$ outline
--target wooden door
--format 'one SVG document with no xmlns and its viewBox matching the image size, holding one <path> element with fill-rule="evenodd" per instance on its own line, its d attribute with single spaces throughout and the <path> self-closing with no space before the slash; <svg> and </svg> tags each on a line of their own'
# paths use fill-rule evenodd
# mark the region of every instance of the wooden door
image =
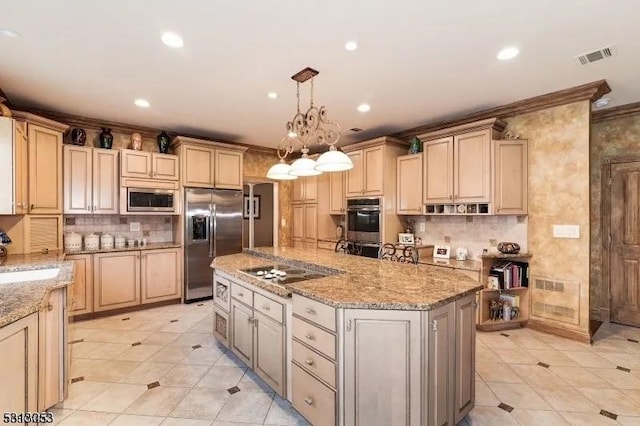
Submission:
<svg viewBox="0 0 640 426">
<path fill-rule="evenodd" d="M 117 151 L 102 149 L 93 149 L 93 205 L 92 210 L 94 214 L 119 214 L 119 174 L 118 169 L 119 161 L 119 152 Z"/>
<path fill-rule="evenodd" d="M 422 153 L 397 157 L 397 166 L 396 170 L 397 176 L 397 193 L 396 214 L 409 214 L 413 215 L 422 213 L 422 202 L 423 162 Z"/>
<path fill-rule="evenodd" d="M 139 178 L 152 178 L 152 153 L 148 152 L 138 151 L 126 149 L 122 149 L 120 158 L 121 160 L 121 166 L 120 168 L 122 177 Z"/>
<path fill-rule="evenodd" d="M 214 188 L 214 151 L 213 149 L 196 146 L 182 146 L 180 154 L 182 158 L 181 174 L 182 178 L 182 185 L 186 187 L 191 187 Z"/>
<path fill-rule="evenodd" d="M 180 266 L 182 259 L 180 248 L 169 248 L 167 249 L 149 250 L 141 252 L 141 302 L 144 304 L 158 301 L 175 299 L 180 297 L 181 281 Z"/>
<path fill-rule="evenodd" d="M 494 173 L 493 206 L 494 214 L 526 215 L 528 208 L 528 144 L 526 140 L 499 140 L 493 142 L 493 161 Z"/>
<path fill-rule="evenodd" d="M 640 327 L 640 162 L 611 164 L 611 244 L 610 259 L 611 321 L 632 326 Z"/>
<path fill-rule="evenodd" d="M 453 137 L 448 137 L 440 139 L 425 142 L 423 156 L 424 160 L 423 177 L 423 202 L 428 204 L 439 203 L 448 203 L 453 201 Z"/>
<path fill-rule="evenodd" d="M 60 250 L 63 248 L 62 233 L 63 226 L 62 221 L 62 215 L 25 215 L 24 221 L 26 241 L 25 248 L 25 253 L 42 253 Z"/>
<path fill-rule="evenodd" d="M 2 356 L 2 362 L 0 362 L 0 376 L 2 380 L 2 386 L 0 386 L 0 407 L 4 413 L 11 412 L 20 413 L 37 411 L 38 394 L 37 392 L 38 372 L 38 313 L 34 313 L 26 317 L 0 328 L 0 352 Z"/>
<path fill-rule="evenodd" d="M 305 242 L 315 243 L 317 240 L 317 204 L 304 204 L 304 238 Z"/>
<path fill-rule="evenodd" d="M 92 148 L 69 145 L 65 145 L 63 151 L 63 184 L 64 214 L 91 214 L 93 206 L 92 197 Z"/>
<path fill-rule="evenodd" d="M 454 404 L 455 412 L 454 416 L 455 424 L 458 424 L 471 410 L 474 406 L 475 402 L 475 348 L 476 314 L 476 295 L 471 295 L 455 301 L 455 379 Z"/>
<path fill-rule="evenodd" d="M 253 367 L 253 336 L 254 330 L 253 319 L 253 309 L 246 306 L 232 298 L 231 305 L 231 341 L 230 343 L 231 349 L 245 364 L 251 368 Z"/>
<path fill-rule="evenodd" d="M 345 172 L 333 172 L 329 173 L 330 187 L 330 197 L 329 201 L 330 205 L 330 209 L 329 213 L 333 215 L 344 215 L 346 210 L 345 187 Z"/>
<path fill-rule="evenodd" d="M 152 153 L 152 177 L 155 179 L 175 181 L 179 181 L 179 159 L 176 155 L 157 153 Z"/>
<path fill-rule="evenodd" d="M 29 205 L 28 204 L 29 199 L 28 184 L 29 175 L 28 162 L 29 157 L 27 133 L 25 129 L 25 124 L 20 122 L 16 122 L 15 129 L 15 157 L 14 162 L 15 171 L 14 175 L 15 181 L 15 214 L 24 214 L 28 212 Z"/>
<path fill-rule="evenodd" d="M 318 176 L 310 176 L 308 177 L 302 178 L 304 186 L 304 201 L 308 203 L 311 202 L 318 202 Z"/>
<path fill-rule="evenodd" d="M 456 202 L 490 202 L 490 172 L 491 167 L 490 152 L 491 130 L 484 130 L 482 131 L 472 132 L 460 135 L 454 137 L 454 192 L 453 197 Z"/>
<path fill-rule="evenodd" d="M 427 399 L 427 424 L 436 426 L 453 425 L 453 386 L 455 379 L 455 360 L 454 356 L 455 346 L 454 335 L 455 331 L 454 324 L 455 319 L 454 304 L 450 303 L 427 312 L 427 322 L 426 327 L 427 333 L 427 374 L 428 380 L 426 393 Z"/>
<path fill-rule="evenodd" d="M 243 184 L 243 153 L 235 151 L 219 149 L 216 149 L 215 154 L 215 187 L 222 189 L 231 189 L 242 190 Z"/>
<path fill-rule="evenodd" d="M 294 241 L 297 240 L 302 241 L 304 238 L 304 233 L 305 229 L 304 222 L 304 205 L 295 205 L 292 207 L 293 213 L 292 217 L 293 225 L 293 237 Z"/>
<path fill-rule="evenodd" d="M 419 425 L 421 416 L 421 353 L 420 312 L 412 311 L 368 310 L 346 309 L 344 316 L 344 389 L 347 396 L 344 401 L 344 425 Z"/>
<path fill-rule="evenodd" d="M 304 184 L 305 177 L 299 177 L 293 181 L 293 186 L 292 203 L 300 203 L 304 201 L 304 197 L 305 183 Z"/>
<path fill-rule="evenodd" d="M 351 160 L 354 167 L 346 172 L 346 197 L 361 197 L 364 193 L 364 165 L 363 150 L 359 150 L 347 153 Z"/>
<path fill-rule="evenodd" d="M 75 265 L 74 280 L 70 290 L 69 298 L 71 299 L 70 307 L 70 311 L 72 315 L 84 314 L 93 312 L 93 268 L 92 255 L 80 255 L 66 256 L 66 260 L 73 261 Z"/>
<path fill-rule="evenodd" d="M 364 196 L 380 196 L 384 195 L 384 155 L 385 151 L 384 146 L 379 146 L 377 147 L 368 148 L 363 151 L 364 172 Z"/>
<path fill-rule="evenodd" d="M 34 214 L 62 214 L 62 179 L 62 133 L 29 123 L 28 127 L 29 175 L 29 213 Z"/>
<path fill-rule="evenodd" d="M 256 321 L 256 329 L 254 347 L 254 359 L 255 363 L 254 370 L 258 376 L 262 378 L 265 382 L 281 396 L 285 398 L 285 375 L 284 371 L 285 359 L 285 349 L 284 328 L 281 324 L 262 314 L 254 310 L 254 314 Z"/>
<path fill-rule="evenodd" d="M 39 339 L 38 356 L 39 360 L 38 373 L 38 410 L 43 411 L 64 400 L 64 372 L 63 368 L 65 351 L 64 336 L 64 310 L 66 302 L 65 288 L 53 290 L 50 294 L 47 307 L 39 313 Z"/>
<path fill-rule="evenodd" d="M 134 251 L 132 252 L 100 253 L 94 255 L 94 311 L 101 311 L 139 305 L 141 300 L 140 293 L 140 251 Z"/>
</svg>

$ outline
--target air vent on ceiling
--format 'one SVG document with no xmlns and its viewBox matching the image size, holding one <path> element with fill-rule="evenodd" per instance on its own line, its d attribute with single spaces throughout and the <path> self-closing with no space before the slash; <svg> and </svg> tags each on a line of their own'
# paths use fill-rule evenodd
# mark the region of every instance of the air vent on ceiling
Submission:
<svg viewBox="0 0 640 426">
<path fill-rule="evenodd" d="M 361 132 L 363 129 L 355 127 L 348 130 L 351 130 L 349 131 L 356 132 Z"/>
<path fill-rule="evenodd" d="M 609 58 L 615 55 L 617 51 L 614 45 L 610 45 L 597 50 L 582 54 L 575 57 L 577 62 L 581 65 L 585 65 L 601 60 Z"/>
</svg>

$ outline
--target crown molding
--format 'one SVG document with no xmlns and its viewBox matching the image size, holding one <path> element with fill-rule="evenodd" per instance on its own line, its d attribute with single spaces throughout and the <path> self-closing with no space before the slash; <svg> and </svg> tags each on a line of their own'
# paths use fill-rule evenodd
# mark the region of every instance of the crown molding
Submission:
<svg viewBox="0 0 640 426">
<path fill-rule="evenodd" d="M 634 114 L 640 113 L 640 102 L 632 103 L 607 109 L 594 111 L 592 114 L 592 122 L 596 122 L 618 118 Z"/>
<path fill-rule="evenodd" d="M 248 150 L 248 148 L 244 146 L 240 146 L 236 144 L 218 142 L 214 141 L 205 140 L 198 138 L 189 137 L 183 136 L 177 136 L 172 140 L 171 147 L 175 149 L 182 145 L 186 145 L 206 147 L 213 147 L 226 149 L 240 152 L 244 152 Z"/>
<path fill-rule="evenodd" d="M 64 133 L 69 129 L 69 125 L 38 114 L 35 114 L 31 112 L 19 110 L 12 110 L 12 117 L 15 119 L 20 120 L 39 125 Z"/>
<path fill-rule="evenodd" d="M 431 123 L 392 134 L 390 136 L 402 139 L 407 139 L 422 134 L 434 132 L 445 128 L 458 126 L 494 117 L 498 117 L 503 118 L 532 112 L 552 107 L 571 103 L 584 100 L 595 101 L 612 90 L 605 80 L 599 80 L 590 83 L 530 98 L 497 107 L 476 112 L 455 118 Z"/>
</svg>

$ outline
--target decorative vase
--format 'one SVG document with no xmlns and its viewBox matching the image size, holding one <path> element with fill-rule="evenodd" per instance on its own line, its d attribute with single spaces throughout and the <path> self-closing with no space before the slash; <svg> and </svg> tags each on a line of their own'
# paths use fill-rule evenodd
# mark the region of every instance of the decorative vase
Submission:
<svg viewBox="0 0 640 426">
<path fill-rule="evenodd" d="M 99 136 L 101 148 L 106 149 L 110 149 L 112 148 L 113 140 L 113 136 L 111 133 L 111 129 L 106 128 L 102 128 L 102 131 Z"/>
<path fill-rule="evenodd" d="M 509 242 L 500 242 L 497 247 L 498 251 L 505 254 L 515 254 L 519 253 L 520 249 L 520 247 L 517 243 Z"/>
<path fill-rule="evenodd" d="M 161 153 L 168 153 L 169 149 L 170 142 L 170 138 L 168 134 L 164 131 L 162 131 L 157 137 L 158 146 L 160 154 Z"/>
<path fill-rule="evenodd" d="M 422 142 L 418 137 L 414 137 L 411 141 L 410 143 L 409 150 L 409 154 L 416 154 L 422 152 Z"/>
<path fill-rule="evenodd" d="M 86 133 L 84 129 L 78 128 L 74 128 L 71 133 L 71 136 L 73 145 L 84 146 L 86 142 Z"/>
<path fill-rule="evenodd" d="M 131 136 L 131 146 L 133 150 L 140 151 L 142 148 L 142 136 L 138 133 L 132 133 Z"/>
</svg>

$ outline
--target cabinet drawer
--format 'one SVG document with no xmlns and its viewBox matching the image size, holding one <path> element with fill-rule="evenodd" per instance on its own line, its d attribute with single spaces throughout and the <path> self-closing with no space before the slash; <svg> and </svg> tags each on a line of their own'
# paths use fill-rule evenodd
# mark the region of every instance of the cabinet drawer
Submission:
<svg viewBox="0 0 640 426">
<path fill-rule="evenodd" d="M 336 350 L 336 339 L 334 335 L 315 326 L 299 318 L 293 317 L 293 337 L 324 354 L 330 358 L 335 360 Z"/>
<path fill-rule="evenodd" d="M 258 311 L 280 323 L 284 322 L 283 321 L 283 306 L 279 303 L 261 295 L 255 292 L 254 297 L 254 309 Z"/>
<path fill-rule="evenodd" d="M 309 422 L 315 426 L 331 425 L 332 426 L 336 424 L 335 414 L 335 393 L 329 388 L 318 381 L 295 364 L 292 364 L 292 400 L 294 408 L 302 414 Z"/>
<path fill-rule="evenodd" d="M 334 308 L 316 301 L 294 294 L 293 297 L 293 314 L 299 316 L 328 329 L 335 332 L 336 330 L 336 325 L 335 310 Z"/>
<path fill-rule="evenodd" d="M 232 281 L 231 289 L 231 293 L 232 297 L 244 303 L 249 306 L 253 306 L 253 291 L 250 290 Z"/>
<path fill-rule="evenodd" d="M 293 340 L 292 359 L 306 371 L 314 374 L 331 386 L 335 389 L 336 375 L 336 368 L 335 363 L 323 357 L 300 343 L 296 340 Z"/>
</svg>

